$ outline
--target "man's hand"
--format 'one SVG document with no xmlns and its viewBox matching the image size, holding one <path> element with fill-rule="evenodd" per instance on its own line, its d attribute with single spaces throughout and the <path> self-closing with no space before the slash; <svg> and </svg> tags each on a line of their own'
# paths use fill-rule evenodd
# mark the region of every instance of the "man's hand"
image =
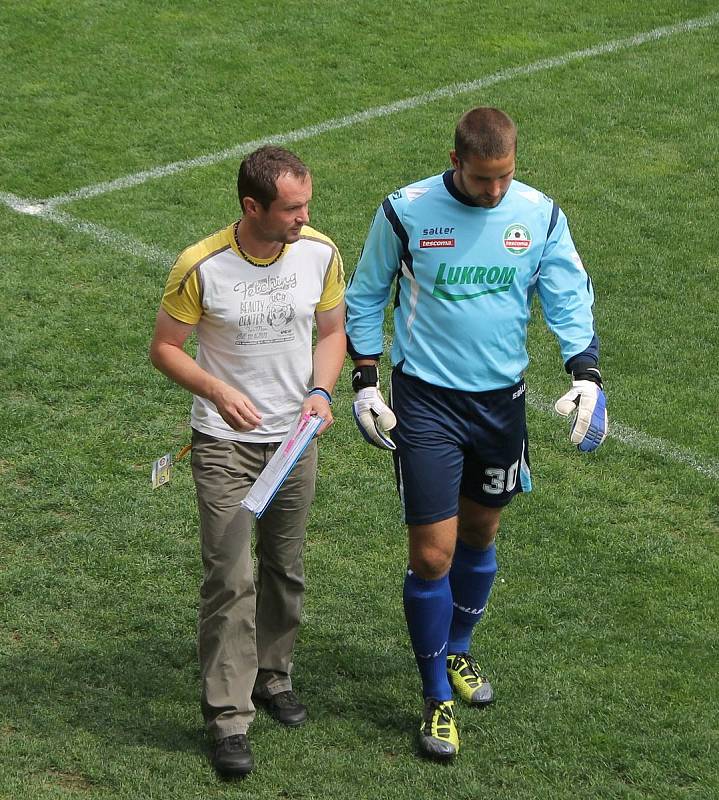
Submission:
<svg viewBox="0 0 719 800">
<path fill-rule="evenodd" d="M 355 368 L 352 375 L 352 383 L 355 394 L 355 399 L 353 405 L 353 414 L 358 427 L 366 441 L 381 449 L 394 450 L 396 446 L 387 433 L 398 424 L 394 413 L 386 404 L 378 387 L 379 379 L 376 365 L 364 365 Z"/>
<path fill-rule="evenodd" d="M 325 432 L 329 426 L 333 424 L 334 420 L 330 404 L 331 396 L 327 390 L 315 387 L 310 392 L 303 402 L 302 413 L 306 413 L 322 417 L 325 420 L 317 431 L 315 435 L 319 436 Z"/>
<path fill-rule="evenodd" d="M 573 373 L 572 388 L 555 402 L 555 409 L 561 416 L 569 416 L 576 412 L 570 432 L 570 440 L 583 452 L 592 452 L 600 446 L 606 437 L 608 428 L 605 396 L 602 387 L 601 376 L 597 368 L 593 367 Z"/>
<path fill-rule="evenodd" d="M 261 422 L 261 416 L 256 408 L 246 395 L 219 380 L 217 385 L 209 398 L 213 402 L 222 418 L 231 428 L 241 431 L 247 431 L 256 428 Z"/>
</svg>

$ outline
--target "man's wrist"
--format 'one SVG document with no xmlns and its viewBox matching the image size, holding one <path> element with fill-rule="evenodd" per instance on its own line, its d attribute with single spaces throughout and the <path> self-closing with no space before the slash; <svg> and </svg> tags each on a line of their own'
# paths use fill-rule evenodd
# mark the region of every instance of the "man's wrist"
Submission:
<svg viewBox="0 0 719 800">
<path fill-rule="evenodd" d="M 332 405 L 332 395 L 328 390 L 323 387 L 319 386 L 315 386 L 308 392 L 307 396 L 318 395 L 323 396 L 327 401 L 329 405 Z"/>
<path fill-rule="evenodd" d="M 223 393 L 227 390 L 228 385 L 219 379 L 208 375 L 210 379 L 205 391 L 202 395 L 214 405 L 219 407 Z"/>
<path fill-rule="evenodd" d="M 600 372 L 597 366 L 594 365 L 572 370 L 572 375 L 573 381 L 578 381 L 583 380 L 592 382 L 599 386 L 600 389 L 603 388 L 602 377 Z"/>
<path fill-rule="evenodd" d="M 355 394 L 362 389 L 370 387 L 377 387 L 379 378 L 377 364 L 365 364 L 354 367 L 352 374 L 352 387 Z"/>
</svg>

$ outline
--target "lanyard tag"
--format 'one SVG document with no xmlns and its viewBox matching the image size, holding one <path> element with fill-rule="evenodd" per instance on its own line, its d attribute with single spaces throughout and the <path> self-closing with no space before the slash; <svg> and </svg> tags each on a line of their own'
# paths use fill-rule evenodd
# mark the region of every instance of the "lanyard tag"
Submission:
<svg viewBox="0 0 719 800">
<path fill-rule="evenodd" d="M 152 483 L 153 489 L 170 482 L 173 465 L 185 457 L 191 450 L 191 445 L 185 445 L 177 454 L 174 458 L 171 453 L 167 453 L 152 463 Z"/>
<path fill-rule="evenodd" d="M 153 462 L 152 469 L 152 483 L 153 489 L 170 482 L 173 460 L 171 453 L 167 453 L 160 458 Z"/>
</svg>

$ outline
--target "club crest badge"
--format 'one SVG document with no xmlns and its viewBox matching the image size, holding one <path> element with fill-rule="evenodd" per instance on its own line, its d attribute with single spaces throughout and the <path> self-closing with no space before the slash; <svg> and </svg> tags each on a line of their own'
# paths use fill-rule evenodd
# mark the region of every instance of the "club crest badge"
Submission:
<svg viewBox="0 0 719 800">
<path fill-rule="evenodd" d="M 527 227 L 519 223 L 514 223 L 507 227 L 503 236 L 503 243 L 506 250 L 513 255 L 520 255 L 526 252 L 529 248 L 531 244 L 531 233 Z"/>
</svg>

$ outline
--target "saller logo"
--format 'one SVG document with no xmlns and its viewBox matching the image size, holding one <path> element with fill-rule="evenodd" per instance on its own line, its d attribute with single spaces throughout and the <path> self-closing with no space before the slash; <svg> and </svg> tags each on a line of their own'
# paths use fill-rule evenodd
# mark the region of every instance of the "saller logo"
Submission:
<svg viewBox="0 0 719 800">
<path fill-rule="evenodd" d="M 516 275 L 516 267 L 498 266 L 449 266 L 444 261 L 439 265 L 432 294 L 437 298 L 450 301 L 459 301 L 473 299 L 484 295 L 493 294 L 509 291 Z M 457 286 L 456 290 L 449 291 L 446 286 Z"/>
</svg>

